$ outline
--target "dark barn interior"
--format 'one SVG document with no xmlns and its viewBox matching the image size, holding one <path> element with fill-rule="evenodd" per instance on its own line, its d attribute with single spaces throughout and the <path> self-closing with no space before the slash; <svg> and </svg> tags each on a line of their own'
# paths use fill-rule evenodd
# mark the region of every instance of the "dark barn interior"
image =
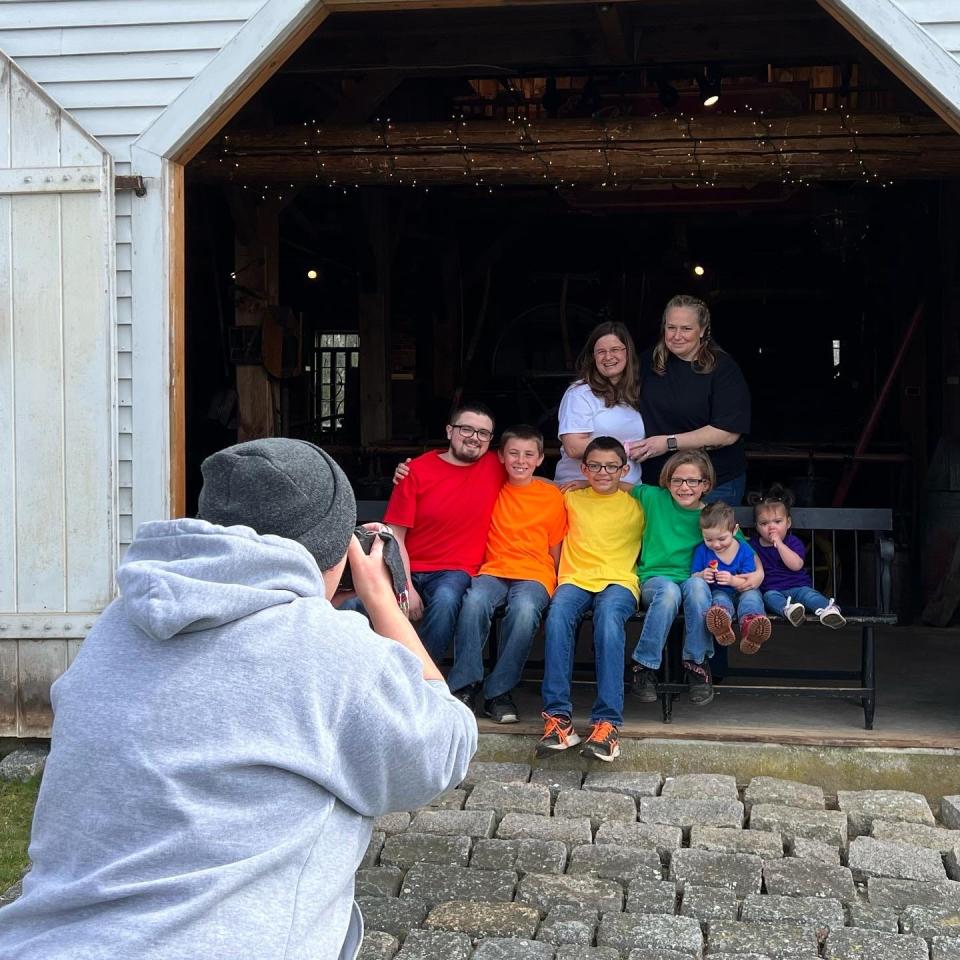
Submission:
<svg viewBox="0 0 960 960">
<path fill-rule="evenodd" d="M 188 508 L 195 506 L 199 462 L 207 453 L 236 440 L 277 434 L 311 439 L 331 449 L 348 470 L 361 498 L 384 499 L 396 460 L 439 443 L 453 398 L 480 398 L 494 409 L 500 426 L 523 421 L 539 425 L 555 459 L 558 406 L 587 333 L 600 319 L 623 320 L 642 351 L 656 340 L 663 304 L 678 291 L 701 295 L 711 306 L 716 340 L 739 361 L 754 394 L 748 489 L 787 480 L 803 504 L 830 505 L 842 485 L 847 505 L 894 506 L 908 594 L 916 606 L 936 573 L 908 561 L 923 550 L 929 503 L 958 415 L 942 386 L 957 369 L 957 308 L 951 295 L 960 273 L 955 217 L 960 146 L 958 135 L 812 1 L 733 0 L 723 3 L 668 1 L 333 15 L 187 167 L 187 370 Z"/>
</svg>

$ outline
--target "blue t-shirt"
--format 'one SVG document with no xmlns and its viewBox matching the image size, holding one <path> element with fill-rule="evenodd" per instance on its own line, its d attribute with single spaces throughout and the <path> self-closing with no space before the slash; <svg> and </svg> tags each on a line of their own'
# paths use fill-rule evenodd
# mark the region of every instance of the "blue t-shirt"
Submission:
<svg viewBox="0 0 960 960">
<path fill-rule="evenodd" d="M 756 571 L 755 555 L 750 546 L 737 539 L 738 550 L 732 561 L 728 563 L 722 560 L 703 543 L 697 546 L 694 553 L 691 568 L 691 573 L 698 573 L 706 569 L 712 560 L 717 562 L 717 570 L 729 571 L 731 575 L 740 575 Z M 736 596 L 738 592 L 735 587 L 711 582 L 707 584 L 714 590 L 719 589 L 726 591 L 732 596 Z"/>
</svg>

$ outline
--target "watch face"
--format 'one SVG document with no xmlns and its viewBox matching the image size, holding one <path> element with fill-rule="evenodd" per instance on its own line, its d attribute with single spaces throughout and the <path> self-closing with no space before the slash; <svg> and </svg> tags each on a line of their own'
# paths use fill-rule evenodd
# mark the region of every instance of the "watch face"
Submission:
<svg viewBox="0 0 960 960">
<path fill-rule="evenodd" d="M 677 451 L 677 441 L 675 437 L 669 437 L 667 440 L 667 447 L 669 451 Z"/>
</svg>

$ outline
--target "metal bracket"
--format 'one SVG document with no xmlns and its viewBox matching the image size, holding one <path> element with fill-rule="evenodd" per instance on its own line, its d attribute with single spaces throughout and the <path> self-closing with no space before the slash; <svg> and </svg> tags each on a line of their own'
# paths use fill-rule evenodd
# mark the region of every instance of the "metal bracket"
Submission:
<svg viewBox="0 0 960 960">
<path fill-rule="evenodd" d="M 84 638 L 100 614 L 96 612 L 80 613 L 14 613 L 0 614 L 0 641 L 8 639 Z"/>
<path fill-rule="evenodd" d="M 138 198 L 146 196 L 147 189 L 142 176 L 138 175 L 116 175 L 114 181 L 115 191 L 132 190 Z"/>
</svg>

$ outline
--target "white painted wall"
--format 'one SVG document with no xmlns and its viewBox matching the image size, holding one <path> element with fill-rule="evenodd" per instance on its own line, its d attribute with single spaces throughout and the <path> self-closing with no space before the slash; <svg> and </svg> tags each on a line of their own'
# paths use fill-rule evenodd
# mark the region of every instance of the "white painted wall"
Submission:
<svg viewBox="0 0 960 960">
<path fill-rule="evenodd" d="M 933 39 L 960 63 L 960 0 L 895 0 L 896 4 L 907 16 L 921 27 Z"/>
</svg>

